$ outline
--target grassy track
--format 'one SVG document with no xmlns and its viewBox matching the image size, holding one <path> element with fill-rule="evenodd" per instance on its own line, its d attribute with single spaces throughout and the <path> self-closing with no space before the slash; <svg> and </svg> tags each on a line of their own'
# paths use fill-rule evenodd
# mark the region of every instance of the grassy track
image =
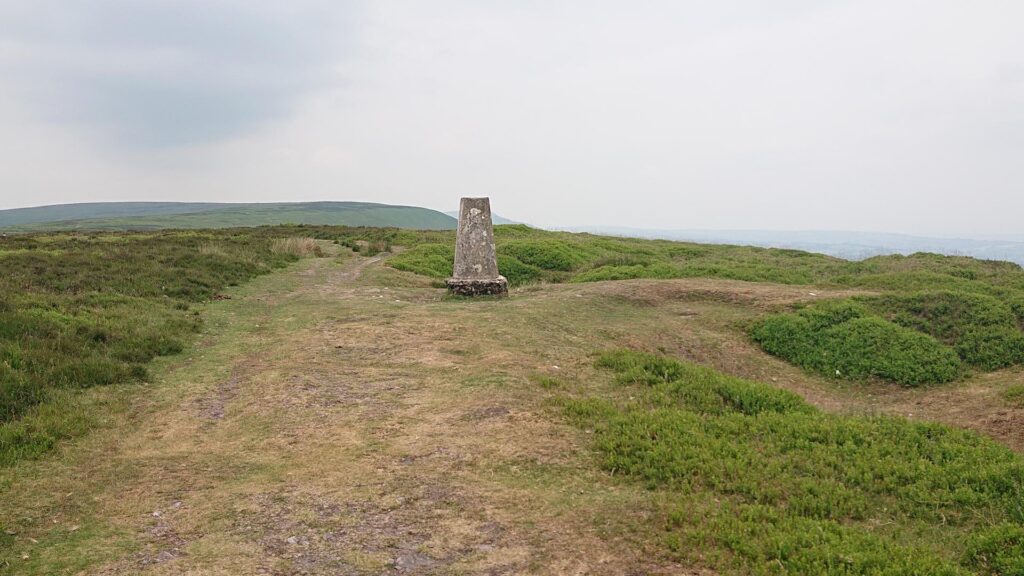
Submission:
<svg viewBox="0 0 1024 576">
<path fill-rule="evenodd" d="M 181 352 L 202 324 L 194 305 L 218 296 L 220 290 L 283 266 L 317 246 L 287 241 L 287 228 L 243 232 L 163 232 L 149 235 L 106 233 L 17 236 L 0 238 L 0 264 L 4 269 L 0 287 L 0 466 L 44 454 L 62 439 L 80 434 L 94 424 L 93 411 L 76 406 L 76 391 L 97 386 L 143 381 L 148 378 L 147 364 L 155 358 Z"/>
<path fill-rule="evenodd" d="M 859 295 L 848 290 L 715 279 L 526 285 L 504 301 L 449 300 L 424 277 L 384 266 L 378 258 L 340 253 L 300 261 L 222 293 L 230 298 L 191 305 L 205 321 L 180 355 L 158 357 L 147 364 L 151 383 L 94 387 L 77 394 L 76 402 L 102 415 L 91 433 L 66 442 L 45 458 L 0 468 L 0 572 L 15 574 L 230 574 L 571 573 L 614 574 L 807 573 L 807 567 L 831 566 L 835 573 L 869 573 L 872 566 L 893 573 L 1009 574 L 1020 555 L 1011 491 L 1021 458 L 1002 446 L 1024 449 L 1024 409 L 1014 406 L 1024 374 L 1020 367 L 969 374 L 940 390 L 837 382 L 770 357 L 750 342 L 745 329 L 768 311 Z M 619 381 L 622 364 L 609 359 L 598 367 L 596 351 L 640 349 L 701 364 L 699 371 L 665 360 L 648 380 L 643 369 Z M 890 450 L 894 485 L 867 483 L 856 466 Z M 657 437 L 675 446 L 706 446 L 705 462 L 659 448 Z M 863 446 L 820 440 L 855 431 L 872 439 Z M 905 416 L 974 429 L 1003 443 L 943 426 L 906 421 Z M 337 238 L 342 243 L 374 239 L 354 231 Z M 566 420 L 566 405 L 594 408 Z M 759 464 L 716 468 L 756 458 Z M 959 492 L 958 481 L 978 492 Z"/>
</svg>

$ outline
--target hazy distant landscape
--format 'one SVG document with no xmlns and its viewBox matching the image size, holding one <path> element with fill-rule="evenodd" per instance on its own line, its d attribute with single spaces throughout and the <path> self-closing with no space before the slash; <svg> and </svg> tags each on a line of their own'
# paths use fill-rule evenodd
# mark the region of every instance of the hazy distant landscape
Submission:
<svg viewBox="0 0 1024 576">
<path fill-rule="evenodd" d="M 107 202 L 74 204 L 0 210 L 0 231 L 88 230 L 143 230 L 217 228 L 294 224 L 387 227 L 432 230 L 455 229 L 457 212 L 442 212 L 420 207 L 344 201 L 339 202 L 255 203 Z M 1007 261 L 1024 265 L 1024 236 L 1006 235 L 977 238 L 942 238 L 886 233 L 831 231 L 705 230 L 644 229 L 624 227 L 592 226 L 565 228 L 572 231 L 639 238 L 796 249 L 852 260 L 861 260 L 878 255 L 928 253 Z M 494 215 L 495 225 L 519 223 L 515 220 Z"/>
<path fill-rule="evenodd" d="M 1024 236 L 1005 235 L 986 238 L 939 238 L 887 233 L 832 231 L 713 230 L 664 230 L 615 227 L 578 227 L 571 230 L 640 238 L 676 240 L 706 243 L 721 243 L 768 247 L 796 249 L 825 254 L 849 260 L 860 260 L 880 255 L 897 254 L 907 255 L 920 252 L 957 256 L 969 256 L 980 259 L 1008 261 L 1024 265 Z"/>
</svg>

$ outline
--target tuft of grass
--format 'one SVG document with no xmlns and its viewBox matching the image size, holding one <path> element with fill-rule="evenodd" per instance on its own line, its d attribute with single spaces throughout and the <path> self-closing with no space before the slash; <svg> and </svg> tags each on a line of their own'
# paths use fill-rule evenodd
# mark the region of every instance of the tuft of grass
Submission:
<svg viewBox="0 0 1024 576">
<path fill-rule="evenodd" d="M 1017 408 L 1024 408 L 1024 384 L 1017 384 L 1009 387 L 1002 392 L 1003 399 L 1010 405 Z"/>
<path fill-rule="evenodd" d="M 537 384 L 542 388 L 548 390 L 560 389 L 566 385 L 562 380 L 553 377 L 542 375 L 535 375 L 530 378 L 530 380 Z"/>
<path fill-rule="evenodd" d="M 358 251 L 362 256 L 369 257 L 377 256 L 378 254 L 391 252 L 392 248 L 391 243 L 386 240 L 375 240 L 369 241 L 364 245 L 360 246 Z"/>
<path fill-rule="evenodd" d="M 277 254 L 284 254 L 294 256 L 298 258 L 313 257 L 323 257 L 324 253 L 317 240 L 307 237 L 288 237 L 273 240 L 271 244 L 271 251 Z"/>
<path fill-rule="evenodd" d="M 617 351 L 601 354 L 596 364 L 615 373 L 620 385 L 635 387 L 629 394 L 636 400 L 622 407 L 603 399 L 562 399 L 564 413 L 572 423 L 595 431 L 595 447 L 605 470 L 660 491 L 673 505 L 666 511 L 664 545 L 690 562 L 709 562 L 716 568 L 752 574 L 1013 574 L 1024 563 L 1022 495 L 1024 491 L 1024 461 L 1010 450 L 977 434 L 940 425 L 887 417 L 842 416 L 822 413 L 796 396 L 764 384 L 730 377 L 709 369 L 661 356 L 629 351 Z"/>
</svg>

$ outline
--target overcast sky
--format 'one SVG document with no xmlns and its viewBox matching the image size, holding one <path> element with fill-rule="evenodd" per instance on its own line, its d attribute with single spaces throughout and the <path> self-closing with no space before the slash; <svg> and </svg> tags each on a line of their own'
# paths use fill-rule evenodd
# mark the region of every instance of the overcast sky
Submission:
<svg viewBox="0 0 1024 576">
<path fill-rule="evenodd" d="M 860 0 L 481 1 L 385 2 L 222 0 L 0 0 L 0 208 L 71 202 L 142 200 L 221 201 L 361 200 L 454 209 L 462 195 L 489 195 L 498 214 L 544 226 L 610 225 L 655 228 L 865 230 L 947 235 L 1024 233 L 1024 3 L 1019 0 Z"/>
</svg>

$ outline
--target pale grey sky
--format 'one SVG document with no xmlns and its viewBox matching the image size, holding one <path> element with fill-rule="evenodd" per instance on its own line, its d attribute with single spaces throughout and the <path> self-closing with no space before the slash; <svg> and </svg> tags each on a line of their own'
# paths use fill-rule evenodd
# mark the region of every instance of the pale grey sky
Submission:
<svg viewBox="0 0 1024 576">
<path fill-rule="evenodd" d="M 454 209 L 461 195 L 489 195 L 498 214 L 544 226 L 607 225 L 658 228 L 836 229 L 954 235 L 1024 233 L 1024 3 L 1017 0 L 743 0 L 436 2 L 200 0 L 0 0 L 0 208 L 69 202 L 135 200 L 230 201 L 360 200 Z"/>
</svg>

